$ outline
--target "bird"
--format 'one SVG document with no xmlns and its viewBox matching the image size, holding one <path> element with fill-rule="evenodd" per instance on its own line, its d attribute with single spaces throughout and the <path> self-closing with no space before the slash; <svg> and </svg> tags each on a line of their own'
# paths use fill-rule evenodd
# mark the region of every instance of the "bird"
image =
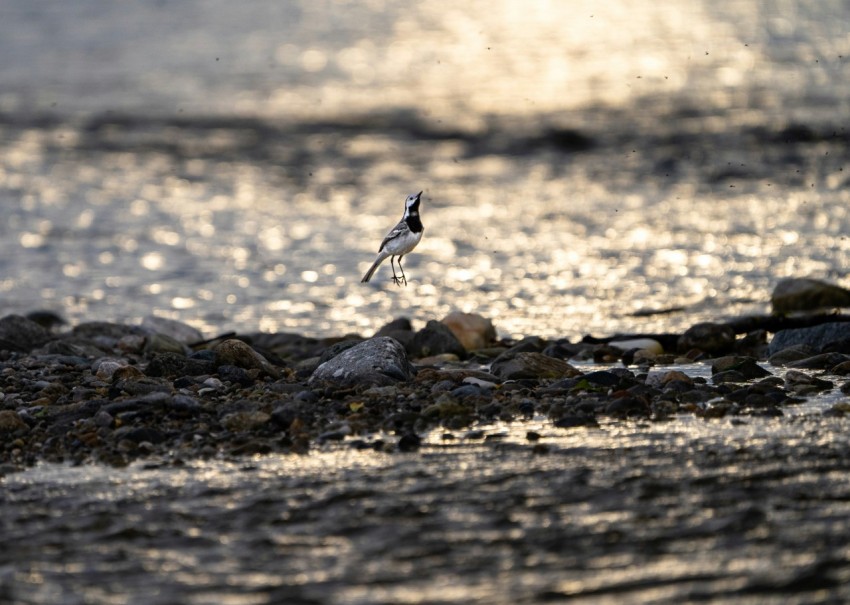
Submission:
<svg viewBox="0 0 850 605">
<path fill-rule="evenodd" d="M 389 256 L 393 270 L 393 282 L 399 286 L 403 283 L 406 287 L 407 281 L 402 266 L 402 258 L 416 247 L 422 238 L 424 228 L 420 218 L 419 209 L 422 191 L 418 193 L 409 195 L 405 201 L 405 207 L 403 216 L 399 223 L 389 231 L 381 244 L 374 262 L 362 279 L 361 283 L 369 282 L 377 268 Z M 397 276 L 394 264 L 394 258 L 398 256 L 398 265 L 401 272 L 401 277 Z"/>
</svg>

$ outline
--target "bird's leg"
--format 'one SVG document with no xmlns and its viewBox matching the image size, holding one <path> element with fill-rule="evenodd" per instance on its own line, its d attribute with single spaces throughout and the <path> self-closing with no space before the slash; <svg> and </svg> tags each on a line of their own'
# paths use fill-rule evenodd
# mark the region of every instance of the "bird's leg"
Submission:
<svg viewBox="0 0 850 605">
<path fill-rule="evenodd" d="M 404 255 L 399 255 L 398 265 L 401 272 L 403 282 L 406 287 L 407 285 L 406 276 L 405 276 L 401 262 Z"/>
<path fill-rule="evenodd" d="M 393 275 L 392 280 L 395 284 L 400 286 L 401 284 L 401 280 L 397 277 L 395 269 L 394 260 L 395 256 L 391 256 L 391 266 L 393 271 Z"/>
</svg>

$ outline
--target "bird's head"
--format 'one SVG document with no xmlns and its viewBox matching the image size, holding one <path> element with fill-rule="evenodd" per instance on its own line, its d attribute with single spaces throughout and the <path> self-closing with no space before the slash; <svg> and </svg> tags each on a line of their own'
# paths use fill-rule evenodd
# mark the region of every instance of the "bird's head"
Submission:
<svg viewBox="0 0 850 605">
<path fill-rule="evenodd" d="M 407 197 L 405 203 L 405 213 L 407 214 L 414 213 L 418 212 L 422 191 L 416 194 L 412 194 Z"/>
</svg>

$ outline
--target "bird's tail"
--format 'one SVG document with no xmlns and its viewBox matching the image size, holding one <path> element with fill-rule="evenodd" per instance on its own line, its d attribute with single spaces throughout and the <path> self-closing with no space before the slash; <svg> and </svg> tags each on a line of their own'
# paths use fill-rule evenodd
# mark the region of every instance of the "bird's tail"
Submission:
<svg viewBox="0 0 850 605">
<path fill-rule="evenodd" d="M 379 255 L 364 276 L 361 281 L 361 283 L 369 282 L 373 275 L 376 270 L 386 257 L 387 256 Z"/>
</svg>

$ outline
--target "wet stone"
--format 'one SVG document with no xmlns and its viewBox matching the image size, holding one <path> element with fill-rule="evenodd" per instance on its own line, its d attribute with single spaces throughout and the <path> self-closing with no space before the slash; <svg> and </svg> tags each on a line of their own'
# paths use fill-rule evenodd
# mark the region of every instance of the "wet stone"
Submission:
<svg viewBox="0 0 850 605">
<path fill-rule="evenodd" d="M 823 348 L 834 342 L 850 339 L 850 322 L 831 322 L 808 328 L 782 330 L 775 334 L 769 346 L 769 352 L 771 356 L 789 347 L 800 345 L 807 345 L 813 348 L 815 352 L 822 352 Z"/>
<path fill-rule="evenodd" d="M 774 366 L 785 366 L 790 363 L 811 357 L 816 353 L 815 347 L 805 344 L 799 344 L 790 346 L 768 356 L 768 363 Z"/>
<path fill-rule="evenodd" d="M 839 353 L 825 353 L 817 355 L 786 364 L 788 368 L 801 369 L 829 369 L 844 363 L 850 362 L 850 356 Z"/>
<path fill-rule="evenodd" d="M 834 388 L 833 382 L 815 377 L 801 371 L 794 370 L 790 370 L 786 372 L 785 378 L 786 388 L 798 395 L 804 395 Z"/>
<path fill-rule="evenodd" d="M 500 379 L 506 380 L 531 379 L 558 379 L 576 377 L 583 374 L 567 362 L 546 356 L 540 353 L 530 352 L 520 352 L 506 359 L 500 356 L 491 366 L 491 372 Z"/>
<path fill-rule="evenodd" d="M 747 376 L 736 370 L 729 370 L 714 374 L 712 378 L 713 384 L 736 383 L 743 383 L 748 380 Z"/>
<path fill-rule="evenodd" d="M 846 376 L 850 375 L 850 361 L 846 361 L 839 364 L 829 370 L 829 373 L 841 376 Z"/>
<path fill-rule="evenodd" d="M 749 357 L 727 356 L 712 360 L 712 374 L 715 375 L 726 372 L 733 371 L 743 376 L 745 380 L 761 378 L 772 374 L 769 371 L 759 365 L 755 359 Z"/>
<path fill-rule="evenodd" d="M 655 387 L 663 387 L 672 382 L 678 382 L 689 386 L 693 386 L 693 381 L 686 373 L 676 370 L 656 370 L 648 374 L 645 381 L 647 385 Z"/>
<path fill-rule="evenodd" d="M 580 378 L 594 385 L 612 387 L 619 385 L 622 379 L 621 376 L 609 371 L 601 370 L 583 374 Z"/>
</svg>

